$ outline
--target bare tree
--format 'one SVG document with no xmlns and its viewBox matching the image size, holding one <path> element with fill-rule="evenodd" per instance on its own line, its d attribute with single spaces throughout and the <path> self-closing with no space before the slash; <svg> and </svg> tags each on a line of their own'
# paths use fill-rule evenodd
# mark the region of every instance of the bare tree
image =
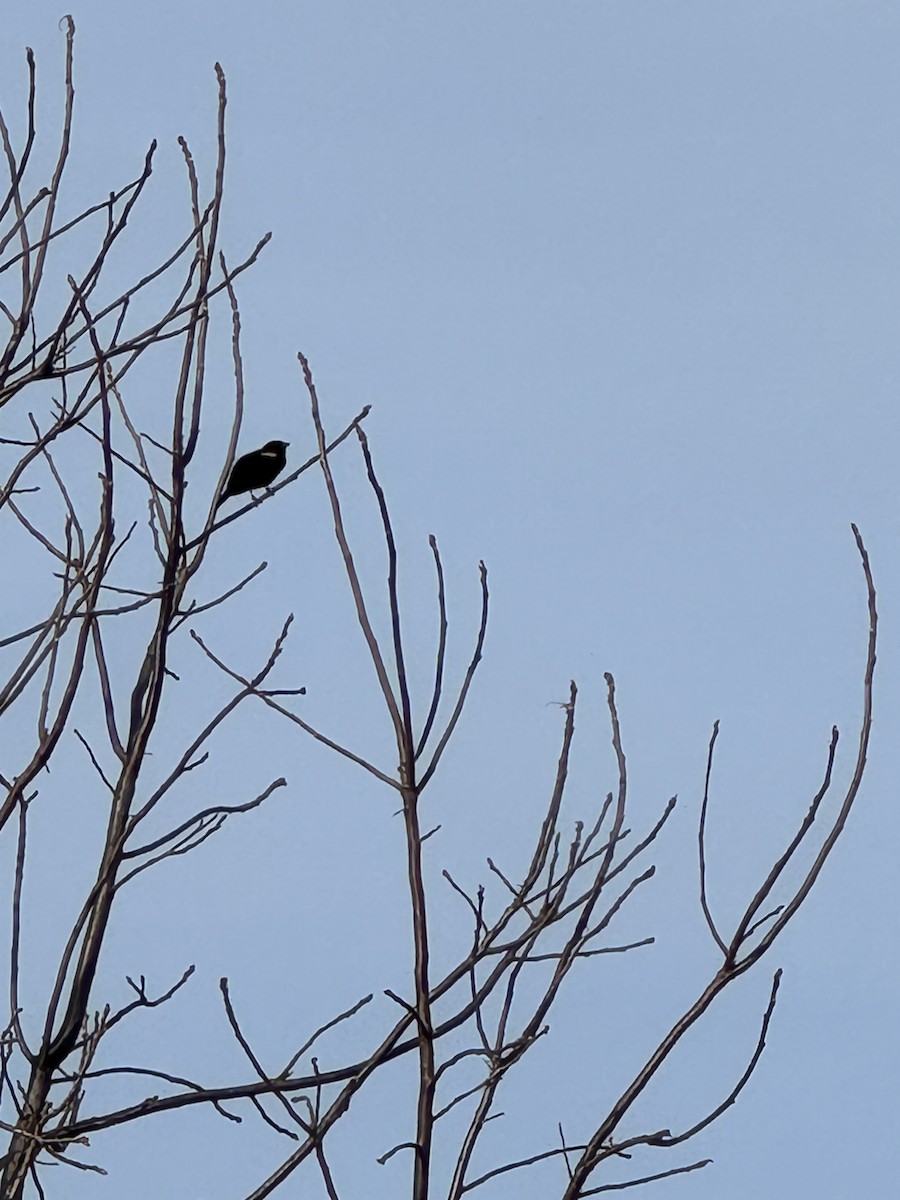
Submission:
<svg viewBox="0 0 900 1200">
<path fill-rule="evenodd" d="M 567 829 L 562 815 L 578 709 L 575 683 L 564 706 L 555 781 L 528 862 L 514 875 L 487 858 L 487 884 L 468 891 L 445 870 L 441 882 L 467 914 L 471 930 L 449 970 L 433 971 L 429 919 L 435 899 L 425 863 L 420 803 L 457 728 L 483 653 L 489 606 L 487 570 L 480 564 L 480 619 L 466 667 L 457 673 L 448 658 L 449 614 L 441 556 L 433 536 L 436 641 L 430 696 L 414 696 L 401 608 L 398 553 L 390 512 L 364 429 L 365 407 L 336 437 L 327 434 L 309 361 L 300 353 L 298 382 L 308 397 L 317 452 L 260 495 L 222 517 L 215 504 L 236 453 L 244 407 L 241 324 L 234 281 L 255 262 L 269 235 L 232 267 L 219 247 L 225 166 L 226 85 L 218 66 L 217 164 L 207 198 L 187 142 L 181 141 L 190 201 L 183 237 L 139 279 L 116 286 L 114 255 L 151 187 L 155 143 L 133 181 L 65 220 L 60 213 L 74 127 L 73 22 L 68 19 L 61 143 L 49 179 L 34 183 L 36 64 L 29 50 L 25 139 L 18 145 L 1 113 L 0 128 L 9 182 L 0 210 L 0 313 L 8 328 L 0 369 L 7 467 L 0 502 L 7 543 L 29 546 L 28 618 L 3 630 L 0 711 L 4 727 L 0 807 L 10 919 L 9 1016 L 0 1046 L 0 1089 L 6 1145 L 0 1190 L 7 1200 L 45 1192 L 47 1164 L 102 1171 L 102 1132 L 136 1121 L 150 1130 L 157 1114 L 200 1106 L 232 1119 L 241 1102 L 292 1142 L 289 1151 L 244 1200 L 264 1200 L 303 1165 L 316 1172 L 328 1197 L 340 1196 L 327 1136 L 350 1112 L 351 1102 L 388 1064 L 404 1057 L 417 1063 L 415 1095 L 409 1097 L 408 1138 L 382 1156 L 409 1155 L 412 1200 L 481 1192 L 537 1164 L 556 1164 L 556 1195 L 571 1200 L 701 1169 L 710 1161 L 681 1154 L 741 1095 L 763 1052 L 779 989 L 778 969 L 744 1073 L 711 1110 L 635 1133 L 635 1104 L 677 1045 L 730 985 L 766 957 L 818 879 L 846 823 L 862 782 L 872 718 L 877 616 L 869 557 L 854 526 L 868 598 L 869 633 L 855 769 L 840 804 L 824 815 L 839 740 L 831 733 L 822 783 L 793 835 L 731 928 L 715 917 L 707 891 L 705 834 L 718 725 L 713 729 L 698 824 L 699 901 L 719 963 L 605 1112 L 591 1113 L 584 1136 L 570 1141 L 560 1113 L 559 1140 L 525 1158 L 479 1167 L 481 1138 L 525 1056 L 546 1035 L 551 1008 L 583 959 L 633 951 L 654 939 L 616 940 L 616 919 L 654 875 L 653 859 L 676 801 L 670 798 L 647 829 L 631 829 L 626 759 L 613 678 L 606 675 L 607 704 L 618 779 L 597 810 Z M 98 991 L 97 967 L 123 888 L 138 875 L 200 846 L 233 817 L 256 808 L 287 781 L 277 777 L 251 799 L 195 803 L 157 835 L 148 817 L 190 776 L 194 795 L 203 793 L 201 766 L 213 741 L 250 703 L 264 704 L 298 732 L 349 760 L 389 790 L 404 821 L 414 971 L 380 999 L 379 1034 L 364 1057 L 348 1062 L 334 1034 L 375 1001 L 371 992 L 318 1028 L 297 1031 L 302 1045 L 273 1070 L 244 1034 L 226 979 L 220 981 L 223 1008 L 248 1067 L 231 1085 L 214 1087 L 153 1067 L 96 1065 L 107 1034 L 138 1010 L 164 1005 L 190 982 L 193 966 L 158 995 L 131 979 L 132 1000 L 115 1010 Z M 256 583 L 265 562 L 217 595 L 201 600 L 206 551 L 219 531 L 316 471 L 324 484 L 359 628 L 396 744 L 397 766 L 382 766 L 326 734 L 297 709 L 302 687 L 276 687 L 269 681 L 291 631 L 289 615 L 256 673 L 242 673 L 202 630 L 202 616 Z M 19 1001 L 30 828 L 51 768 L 76 743 L 90 764 L 92 798 L 103 797 L 106 827 L 38 1013 Z M 165 767 L 147 768 L 151 743 L 165 721 L 173 646 L 188 638 L 228 682 L 229 699 L 183 740 L 183 750 Z M 186 498 L 201 446 L 210 323 L 220 302 L 231 319 L 234 384 L 232 431 L 219 479 L 200 509 Z M 387 563 L 386 587 L 374 596 L 357 569 L 331 461 L 357 450 L 381 522 Z M 168 411 L 148 410 L 128 390 L 144 364 L 164 378 L 168 361 L 176 363 Z M 134 1100 L 113 1110 L 94 1099 L 99 1081 L 117 1072 L 134 1084 Z M 95 247 L 78 274 L 65 265 L 89 237 Z M 377 635 L 379 605 L 388 615 L 388 637 Z"/>
</svg>

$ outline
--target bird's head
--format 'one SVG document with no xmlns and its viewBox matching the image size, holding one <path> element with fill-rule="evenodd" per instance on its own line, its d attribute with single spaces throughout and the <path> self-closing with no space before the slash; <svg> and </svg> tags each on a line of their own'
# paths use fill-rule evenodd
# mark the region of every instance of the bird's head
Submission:
<svg viewBox="0 0 900 1200">
<path fill-rule="evenodd" d="M 273 440 L 266 443 L 259 452 L 262 455 L 268 457 L 283 457 L 290 443 L 279 440 Z"/>
</svg>

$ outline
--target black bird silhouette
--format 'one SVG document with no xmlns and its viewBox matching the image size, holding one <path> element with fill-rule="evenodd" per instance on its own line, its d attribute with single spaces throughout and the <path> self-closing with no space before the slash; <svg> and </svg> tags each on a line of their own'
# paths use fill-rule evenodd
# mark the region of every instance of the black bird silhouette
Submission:
<svg viewBox="0 0 900 1200">
<path fill-rule="evenodd" d="M 239 457 L 234 463 L 226 485 L 217 501 L 216 509 L 229 497 L 269 486 L 286 465 L 286 450 L 290 443 L 278 440 L 273 440 L 266 443 L 262 448 Z"/>
</svg>

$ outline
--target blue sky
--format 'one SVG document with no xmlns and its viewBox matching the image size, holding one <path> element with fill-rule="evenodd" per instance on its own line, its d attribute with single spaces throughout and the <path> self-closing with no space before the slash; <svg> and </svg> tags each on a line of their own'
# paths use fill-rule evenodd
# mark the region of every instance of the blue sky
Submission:
<svg viewBox="0 0 900 1200">
<path fill-rule="evenodd" d="M 584 816 L 613 783 L 602 672 L 615 672 L 637 820 L 650 824 L 671 794 L 681 797 L 651 894 L 637 905 L 628 927 L 660 939 L 643 957 L 590 969 L 569 990 L 496 1146 L 553 1142 L 557 1120 L 587 1119 L 715 967 L 696 903 L 695 826 L 711 722 L 722 719 L 711 826 L 711 885 L 718 912 L 735 915 L 804 813 L 821 775 L 832 723 L 843 733 L 838 780 L 847 783 L 860 711 L 866 630 L 865 591 L 849 525 L 857 521 L 872 555 L 883 623 L 870 772 L 846 835 L 812 897 L 770 960 L 786 970 L 765 1059 L 739 1103 L 696 1146 L 715 1166 L 647 1189 L 645 1196 L 748 1197 L 886 1195 L 898 1172 L 897 784 L 900 779 L 900 490 L 897 479 L 900 367 L 900 10 L 892 3 L 794 0 L 345 2 L 123 5 L 87 0 L 76 9 L 78 117 L 70 203 L 95 199 L 136 173 L 151 136 L 161 141 L 153 196 L 131 248 L 135 261 L 183 227 L 185 199 L 176 136 L 185 133 L 205 169 L 214 154 L 215 59 L 229 76 L 227 255 L 236 261 L 269 228 L 274 241 L 241 286 L 248 388 L 245 446 L 283 436 L 296 463 L 314 449 L 295 351 L 309 355 L 332 430 L 370 402 L 369 432 L 403 546 L 410 630 L 421 646 L 424 691 L 433 621 L 428 533 L 437 534 L 445 557 L 459 673 L 477 620 L 477 559 L 489 564 L 493 604 L 488 646 L 467 715 L 428 802 L 443 827 L 432 861 L 477 882 L 487 853 L 514 865 L 524 854 L 550 785 L 569 678 L 583 689 L 570 817 Z M 127 973 L 165 978 L 196 961 L 199 976 L 177 1010 L 185 1040 L 168 1064 L 229 1079 L 244 1073 L 218 1008 L 216 980 L 228 973 L 255 1039 L 277 1058 L 337 1008 L 403 978 L 405 865 L 391 796 L 257 712 L 243 725 L 246 746 L 220 745 L 206 780 L 240 800 L 279 773 L 291 786 L 128 901 L 103 970 L 111 992 Z M 266 585 L 209 618 L 203 633 L 248 667 L 265 654 L 287 610 L 298 615 L 283 682 L 307 684 L 307 715 L 391 765 L 391 751 L 342 582 L 319 483 L 311 477 L 221 536 L 211 562 L 210 590 L 268 558 Z M 202 1153 L 166 1118 L 145 1143 L 132 1132 L 96 1141 L 97 1158 L 147 1179 L 128 1195 L 243 1196 L 279 1159 L 281 1145 L 247 1119 L 239 1132 L 196 1122 Z M 647 1121 L 683 1126 L 722 1095 L 752 1049 L 772 974 L 746 978 L 646 1101 Z M 42 0 L 4 14 L 0 98 L 8 112 L 22 96 L 22 46 L 37 50 L 43 128 L 53 132 L 63 45 L 58 12 Z M 372 1159 L 387 1148 L 378 1108 L 361 1105 L 346 1150 L 348 1193 L 403 1194 L 406 1166 L 394 1159 L 372 1183 Z M 338 466 L 358 534 L 375 528 L 350 456 Z M 186 645 L 184 713 L 217 682 Z M 211 416 L 203 507 L 218 472 L 228 429 Z M 228 320 L 222 312 L 212 384 L 229 387 Z M 71 1176 L 68 1196 L 110 1195 L 111 1183 Z M 380 552 L 359 549 L 373 587 L 383 576 Z M 496 1196 L 552 1195 L 534 1178 Z M 138 1058 L 160 1053 L 148 1020 Z M 167 385 L 142 377 L 142 403 Z"/>
</svg>

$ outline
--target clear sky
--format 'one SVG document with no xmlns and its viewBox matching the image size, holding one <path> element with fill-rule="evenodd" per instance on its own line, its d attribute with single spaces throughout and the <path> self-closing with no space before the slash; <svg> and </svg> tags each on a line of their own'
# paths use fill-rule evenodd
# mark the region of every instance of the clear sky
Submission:
<svg viewBox="0 0 900 1200">
<path fill-rule="evenodd" d="M 131 252 L 184 226 L 177 134 L 186 134 L 204 168 L 214 154 L 215 60 L 229 77 L 227 253 L 235 261 L 268 229 L 274 241 L 241 286 L 248 387 L 245 448 L 284 437 L 296 464 L 314 449 L 295 351 L 309 355 L 332 430 L 371 402 L 368 429 L 402 542 L 411 630 L 421 638 L 424 691 L 433 621 L 428 533 L 441 541 L 454 622 L 453 668 L 461 673 L 478 612 L 477 560 L 490 567 L 493 624 L 471 705 L 427 805 L 437 824 L 431 863 L 477 883 L 486 855 L 518 868 L 550 788 L 569 678 L 578 679 L 583 699 L 569 817 L 584 816 L 614 782 L 602 672 L 615 672 L 637 821 L 648 826 L 674 792 L 681 804 L 656 856 L 661 875 L 625 922 L 630 933 L 659 935 L 654 948 L 583 971 L 571 984 L 495 1145 L 552 1145 L 559 1118 L 575 1136 L 716 967 L 697 904 L 694 838 L 710 725 L 722 720 L 711 823 L 712 899 L 727 924 L 801 819 L 820 779 L 832 723 L 841 726 L 838 783 L 847 784 L 859 720 L 867 622 L 863 580 L 849 525 L 858 522 L 872 557 L 883 625 L 870 771 L 846 834 L 812 897 L 773 954 L 684 1050 L 642 1108 L 648 1123 L 684 1127 L 725 1094 L 752 1050 L 774 967 L 786 971 L 765 1057 L 739 1103 L 693 1147 L 716 1165 L 641 1193 L 700 1200 L 891 1195 L 900 1167 L 900 973 L 897 968 L 900 756 L 900 7 L 885 0 L 442 0 L 259 0 L 254 4 L 84 1 L 77 6 L 77 120 L 70 203 L 97 199 L 136 174 L 150 138 L 161 140 L 159 173 Z M 238 803 L 282 773 L 291 785 L 183 862 L 169 863 L 123 906 L 100 984 L 122 1003 L 125 973 L 168 982 L 194 961 L 198 978 L 170 1014 L 181 1033 L 161 1052 L 155 1022 L 134 1025 L 135 1058 L 225 1082 L 247 1074 L 222 1017 L 216 981 L 226 973 L 255 1044 L 280 1061 L 321 1021 L 367 992 L 403 984 L 405 864 L 391 795 L 269 717 L 253 713 L 239 742 L 218 744 L 204 784 Z M 251 670 L 291 610 L 298 618 L 281 679 L 309 689 L 303 714 L 391 766 L 393 759 L 341 578 L 318 480 L 313 475 L 220 535 L 209 588 L 269 560 L 266 583 L 208 619 L 203 634 Z M 96 1140 L 95 1157 L 123 1174 L 67 1177 L 65 1195 L 151 1197 L 240 1198 L 286 1151 L 247 1114 L 243 1127 L 177 1118 Z M 3 12 L 0 99 L 9 112 L 23 97 L 23 45 L 38 54 L 42 132 L 54 133 L 64 40 L 56 6 L 37 0 Z M 343 1151 L 347 1195 L 405 1195 L 408 1164 L 370 1165 L 391 1143 L 378 1107 L 361 1104 Z M 185 645 L 185 712 L 220 683 Z M 340 469 L 358 532 L 374 529 L 350 455 Z M 490 1195 L 537 1200 L 556 1193 L 536 1176 L 501 1185 Z M 223 310 L 214 379 L 229 387 L 228 322 Z M 224 452 L 225 427 L 209 428 L 209 488 Z M 379 1097 L 399 1106 L 407 1078 L 398 1070 Z M 374 587 L 383 576 L 379 553 L 360 551 Z M 364 1049 L 366 1037 L 349 1031 L 334 1058 Z M 29 921 L 42 925 L 41 895 L 35 893 Z"/>
</svg>

